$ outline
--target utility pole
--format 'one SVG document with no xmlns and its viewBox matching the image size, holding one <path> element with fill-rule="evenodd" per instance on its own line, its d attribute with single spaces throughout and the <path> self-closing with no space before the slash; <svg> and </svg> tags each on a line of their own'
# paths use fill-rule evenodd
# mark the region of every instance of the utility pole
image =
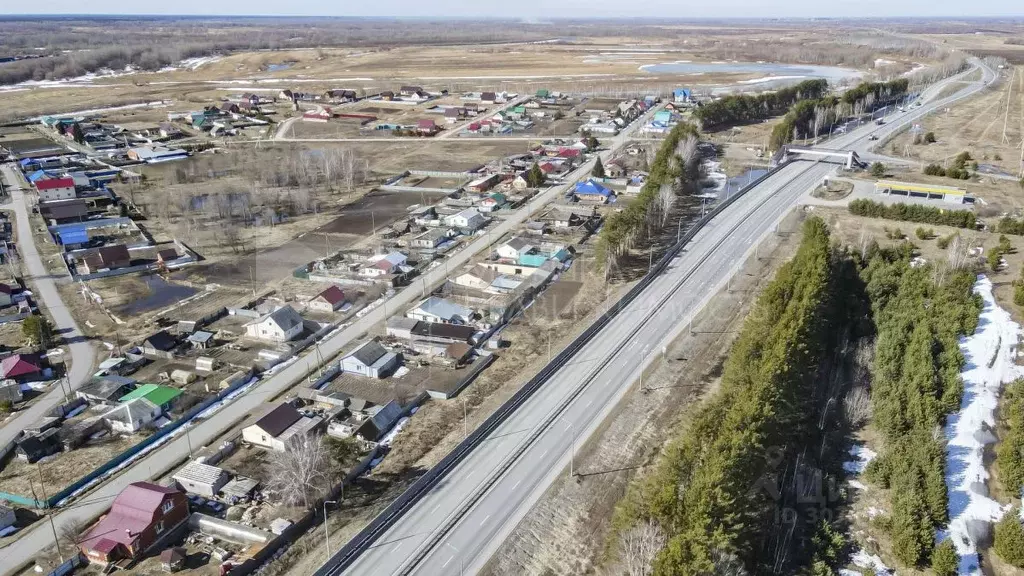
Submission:
<svg viewBox="0 0 1024 576">
<path fill-rule="evenodd" d="M 323 504 L 323 509 L 325 532 L 325 548 L 327 561 L 329 561 L 331 556 L 329 537 L 329 531 L 328 518 L 326 508 L 328 504 L 337 504 L 337 501 L 327 501 L 325 500 Z"/>
<path fill-rule="evenodd" d="M 53 519 L 53 514 L 47 514 L 53 535 L 56 549 L 57 549 L 61 564 L 63 564 L 65 560 L 63 555 Z M 46 494 L 45 483 L 43 479 L 42 464 L 38 462 L 37 466 L 37 470 L 39 474 L 41 491 L 43 496 L 43 502 L 46 503 L 48 499 Z"/>
<path fill-rule="evenodd" d="M 468 413 L 467 404 L 465 398 L 460 396 L 462 403 L 464 411 L 464 441 L 468 436 Z"/>
<path fill-rule="evenodd" d="M 256 294 L 253 273 L 252 267 L 253 266 L 249 265 L 249 269 L 250 281 L 252 293 L 253 298 L 256 298 Z"/>
</svg>

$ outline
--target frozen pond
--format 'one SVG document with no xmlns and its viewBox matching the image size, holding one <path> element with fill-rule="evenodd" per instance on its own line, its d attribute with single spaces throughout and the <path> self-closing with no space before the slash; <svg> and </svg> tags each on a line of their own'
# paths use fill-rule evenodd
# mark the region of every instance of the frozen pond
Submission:
<svg viewBox="0 0 1024 576">
<path fill-rule="evenodd" d="M 142 279 L 149 289 L 149 293 L 116 310 L 120 314 L 137 314 L 157 309 L 171 305 L 198 292 L 195 288 L 167 281 L 157 275 L 149 275 Z"/>
<path fill-rule="evenodd" d="M 844 80 L 853 81 L 862 77 L 862 72 L 853 69 L 825 66 L 770 63 L 764 62 L 703 62 L 678 61 L 665 63 L 642 65 L 639 70 L 655 74 L 700 75 L 709 74 L 755 74 L 761 77 L 736 82 L 737 85 L 748 85 L 760 88 L 775 88 L 796 83 L 811 78 L 823 78 L 828 80 L 830 84 L 838 84 Z"/>
</svg>

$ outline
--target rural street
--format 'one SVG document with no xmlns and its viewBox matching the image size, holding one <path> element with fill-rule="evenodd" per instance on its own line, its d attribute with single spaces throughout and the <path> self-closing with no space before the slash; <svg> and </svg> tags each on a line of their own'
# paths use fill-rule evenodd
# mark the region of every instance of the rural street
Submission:
<svg viewBox="0 0 1024 576">
<path fill-rule="evenodd" d="M 313 349 L 257 384 L 254 388 L 223 407 L 214 417 L 189 425 L 191 445 L 197 448 L 214 440 L 245 418 L 262 415 L 263 403 L 303 381 L 310 372 L 317 370 L 318 357 L 331 358 L 353 343 L 375 325 L 384 322 L 388 312 L 395 313 L 421 298 L 422 289 L 420 281 L 398 292 L 382 306 L 378 306 L 339 332 L 320 341 L 319 354 Z M 159 477 L 185 459 L 189 453 L 189 440 L 179 434 L 86 496 L 83 502 L 72 504 L 53 515 L 59 532 L 61 526 L 72 521 L 88 522 L 103 513 L 117 494 L 130 483 Z M 588 174 L 593 165 L 592 159 L 566 177 L 565 182 L 545 190 L 526 205 L 497 223 L 491 233 L 479 237 L 467 247 L 449 255 L 447 266 L 438 266 L 423 273 L 427 285 L 439 284 L 446 278 L 446 270 L 455 270 L 504 235 L 515 230 L 536 211 L 565 192 L 573 181 Z M 3 574 L 14 573 L 54 541 L 49 523 L 39 522 L 27 529 L 28 533 L 0 550 L 0 564 Z M 654 107 L 619 135 L 603 140 L 608 149 L 601 154 L 607 162 L 617 149 L 628 141 L 633 130 L 642 124 L 661 107 Z M 19 225 L 19 233 L 29 228 Z"/>
<path fill-rule="evenodd" d="M 72 389 L 76 389 L 88 380 L 92 372 L 95 355 L 94 347 L 84 338 L 71 314 L 63 302 L 56 285 L 34 244 L 27 200 L 22 188 L 24 180 L 12 164 L 3 164 L 2 171 L 10 196 L 11 206 L 0 206 L 3 210 L 12 208 L 15 214 L 17 235 L 17 250 L 23 264 L 24 281 L 32 284 L 34 298 L 38 305 L 48 311 L 53 321 L 55 331 L 68 342 L 65 346 L 70 350 L 70 366 L 68 381 Z M 64 400 L 61 384 L 55 383 L 48 392 L 25 409 L 20 411 L 0 429 L 0 445 L 5 445 L 24 429 L 38 422 L 41 417 Z"/>
<path fill-rule="evenodd" d="M 728 208 L 699 233 L 652 284 L 534 394 L 416 502 L 343 571 L 335 557 L 316 574 L 322 576 L 344 573 L 358 576 L 408 574 L 477 573 L 552 482 L 570 466 L 570 454 L 593 433 L 629 389 L 641 370 L 658 356 L 665 345 L 682 332 L 686 323 L 728 280 L 756 244 L 822 178 L 836 169 L 834 165 L 799 161 L 783 167 Z M 983 80 L 947 98 L 930 102 L 911 112 L 893 114 L 884 128 L 870 124 L 827 142 L 825 148 L 866 151 L 869 134 L 894 130 L 934 109 L 975 92 L 994 79 L 994 72 L 983 67 Z"/>
</svg>

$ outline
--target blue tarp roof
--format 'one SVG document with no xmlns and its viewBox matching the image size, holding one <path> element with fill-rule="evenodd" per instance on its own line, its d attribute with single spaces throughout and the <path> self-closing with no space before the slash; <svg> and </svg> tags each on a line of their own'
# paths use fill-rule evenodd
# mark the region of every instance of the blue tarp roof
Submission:
<svg viewBox="0 0 1024 576">
<path fill-rule="evenodd" d="M 601 184 L 592 179 L 589 179 L 585 181 L 577 183 L 575 189 L 577 194 L 591 195 L 598 194 L 604 196 L 609 196 L 613 194 L 611 190 L 605 187 Z"/>
<path fill-rule="evenodd" d="M 83 228 L 79 229 L 62 230 L 58 234 L 61 244 L 65 245 L 74 244 L 81 244 L 89 241 L 87 230 Z"/>
<path fill-rule="evenodd" d="M 673 90 L 673 95 L 676 96 L 682 96 L 689 97 L 691 93 L 689 89 L 683 88 L 677 88 Z"/>
<path fill-rule="evenodd" d="M 40 180 L 52 177 L 54 175 L 44 170 L 37 170 L 28 176 L 27 178 L 30 182 L 34 183 Z"/>
</svg>

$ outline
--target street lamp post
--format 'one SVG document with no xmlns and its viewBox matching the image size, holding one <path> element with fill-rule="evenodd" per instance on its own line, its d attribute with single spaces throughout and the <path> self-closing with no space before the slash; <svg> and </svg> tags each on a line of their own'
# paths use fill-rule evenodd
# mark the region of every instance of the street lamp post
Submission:
<svg viewBox="0 0 1024 576">
<path fill-rule="evenodd" d="M 327 501 L 325 500 L 323 504 L 323 509 L 325 532 L 325 548 L 327 561 L 329 561 L 331 556 L 330 546 L 329 539 L 329 531 L 328 518 L 326 508 L 328 504 L 337 504 L 337 501 Z"/>
<path fill-rule="evenodd" d="M 462 403 L 464 411 L 464 439 L 468 438 L 468 413 L 467 404 L 465 398 L 460 396 Z"/>
</svg>

